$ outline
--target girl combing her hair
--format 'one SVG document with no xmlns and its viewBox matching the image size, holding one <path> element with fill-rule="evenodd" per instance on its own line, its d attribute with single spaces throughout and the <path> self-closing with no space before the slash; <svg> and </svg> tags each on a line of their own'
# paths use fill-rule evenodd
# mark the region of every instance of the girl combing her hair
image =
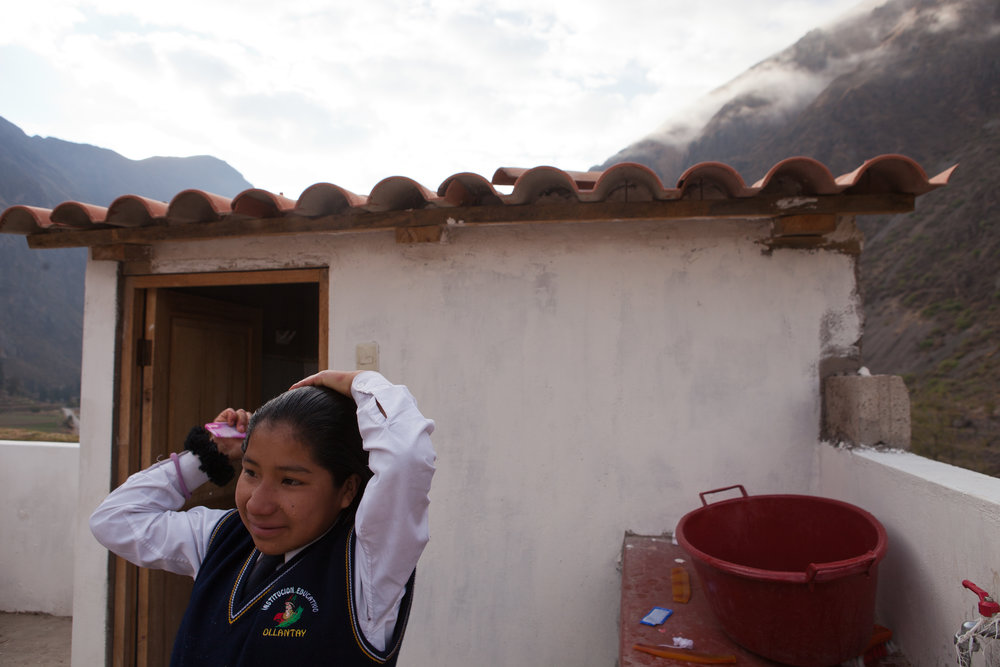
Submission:
<svg viewBox="0 0 1000 667">
<path fill-rule="evenodd" d="M 421 415 L 409 391 L 374 372 L 323 371 L 302 380 L 251 415 L 242 410 L 226 409 L 216 419 L 246 433 L 246 438 L 211 438 L 202 428 L 191 431 L 184 452 L 135 474 L 105 499 L 91 517 L 91 531 L 104 546 L 134 564 L 195 577 L 194 588 L 173 648 L 172 665 L 244 665 L 291 659 L 310 664 L 360 665 L 395 664 L 412 600 L 416 563 L 428 539 L 428 495 L 436 457 L 429 438 L 435 424 Z M 191 490 L 210 480 L 224 486 L 235 462 L 242 462 L 236 489 L 236 511 L 200 507 L 179 512 Z"/>
</svg>

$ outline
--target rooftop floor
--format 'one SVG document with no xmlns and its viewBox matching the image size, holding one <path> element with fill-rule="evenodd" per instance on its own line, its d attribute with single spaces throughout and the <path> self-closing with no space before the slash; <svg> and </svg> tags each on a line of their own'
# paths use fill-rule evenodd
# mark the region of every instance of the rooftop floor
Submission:
<svg viewBox="0 0 1000 667">
<path fill-rule="evenodd" d="M 70 665 L 72 621 L 70 617 L 55 616 L 35 613 L 0 613 L 0 663 L 6 667 L 53 667 Z"/>
</svg>

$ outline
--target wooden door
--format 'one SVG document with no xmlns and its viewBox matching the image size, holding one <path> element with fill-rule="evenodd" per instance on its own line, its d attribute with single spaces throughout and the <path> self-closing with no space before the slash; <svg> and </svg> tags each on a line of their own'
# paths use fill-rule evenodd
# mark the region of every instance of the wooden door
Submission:
<svg viewBox="0 0 1000 667">
<path fill-rule="evenodd" d="M 263 386 L 281 390 L 303 374 L 289 380 L 289 373 L 310 373 L 328 366 L 328 277 L 326 268 L 279 271 L 125 276 L 122 291 L 122 314 L 113 466 L 116 485 L 124 482 L 127 476 L 180 449 L 190 427 L 210 420 L 225 406 L 256 408 L 261 402 Z M 146 571 L 116 557 L 111 559 L 112 622 L 110 628 L 111 663 L 116 667 L 168 664 L 175 634 L 193 583 L 187 578 Z M 299 330 L 298 340 L 315 341 L 313 354 L 303 347 L 290 356 L 299 362 L 289 367 L 289 356 L 272 344 L 264 344 L 262 329 L 271 341 L 291 327 Z M 208 484 L 197 491 L 191 503 L 220 507 L 233 506 L 232 489 L 220 491 Z M 295 313 L 292 325 L 282 315 Z"/>
<path fill-rule="evenodd" d="M 257 408 L 260 400 L 261 310 L 163 289 L 151 289 L 146 291 L 144 348 L 151 357 L 142 369 L 140 469 L 181 449 L 191 427 L 211 420 L 225 407 Z M 136 664 L 151 667 L 168 664 L 173 641 L 189 598 L 193 582 L 190 578 L 153 570 L 140 569 L 138 573 L 136 608 Z M 188 504 L 224 508 L 234 507 L 235 480 L 223 490 L 208 483 L 196 491 Z"/>
</svg>

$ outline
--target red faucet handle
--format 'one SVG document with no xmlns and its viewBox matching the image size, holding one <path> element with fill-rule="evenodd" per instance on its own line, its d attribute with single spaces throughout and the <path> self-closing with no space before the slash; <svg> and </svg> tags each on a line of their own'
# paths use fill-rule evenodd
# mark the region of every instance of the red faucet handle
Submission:
<svg viewBox="0 0 1000 667">
<path fill-rule="evenodd" d="M 982 589 L 972 582 L 968 580 L 963 580 L 962 584 L 966 588 L 974 592 L 979 597 L 980 601 L 978 606 L 980 614 L 985 617 L 990 617 L 1000 612 L 1000 604 L 993 600 L 989 593 Z"/>
</svg>

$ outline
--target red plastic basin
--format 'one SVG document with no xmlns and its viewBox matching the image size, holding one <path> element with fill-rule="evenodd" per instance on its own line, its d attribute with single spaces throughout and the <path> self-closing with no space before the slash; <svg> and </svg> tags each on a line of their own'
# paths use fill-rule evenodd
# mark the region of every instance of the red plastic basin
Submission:
<svg viewBox="0 0 1000 667">
<path fill-rule="evenodd" d="M 798 667 L 828 667 L 858 656 L 865 650 L 873 632 L 878 564 L 886 554 L 887 540 L 884 528 L 870 513 L 850 504 L 827 498 L 799 495 L 770 495 L 748 496 L 742 486 L 701 493 L 703 506 L 683 516 L 675 534 L 679 544 L 690 556 L 708 601 L 724 632 L 741 646 L 768 659 Z M 737 487 L 744 497 L 707 504 L 705 495 Z"/>
</svg>

